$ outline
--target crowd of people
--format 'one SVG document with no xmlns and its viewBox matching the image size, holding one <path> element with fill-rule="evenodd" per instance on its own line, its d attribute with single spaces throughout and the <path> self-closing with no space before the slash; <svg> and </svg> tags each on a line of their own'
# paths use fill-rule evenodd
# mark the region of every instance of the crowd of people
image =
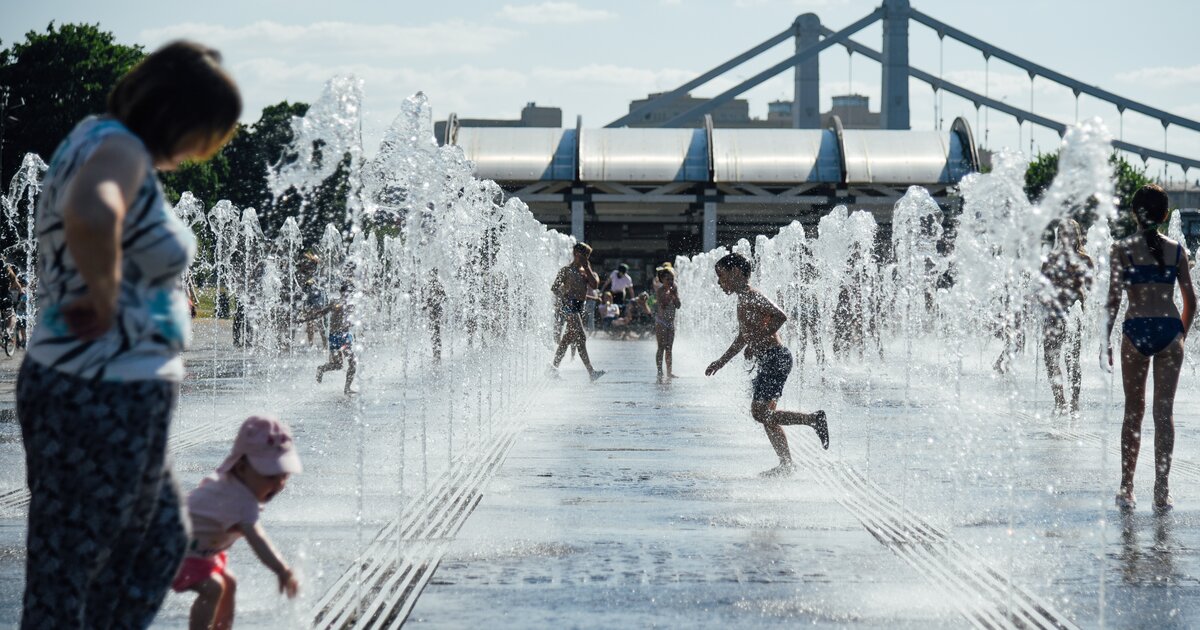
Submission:
<svg viewBox="0 0 1200 630">
<path fill-rule="evenodd" d="M 174 41 L 149 55 L 123 78 L 109 96 L 106 113 L 84 119 L 63 139 L 47 171 L 38 205 L 38 316 L 18 378 L 16 395 L 30 491 L 23 628 L 148 628 L 169 588 L 196 594 L 190 622 L 193 628 L 229 628 L 233 623 L 236 583 L 228 566 L 228 549 L 242 537 L 277 577 L 280 591 L 294 597 L 300 584 L 259 523 L 260 508 L 284 490 L 289 476 L 302 471 L 290 429 L 276 417 L 252 416 L 241 425 L 228 458 L 183 500 L 167 458 L 167 437 L 184 373 L 181 355 L 190 340 L 191 312 L 181 279 L 196 251 L 196 239 L 166 206 L 156 172 L 174 169 L 186 160 L 210 158 L 229 138 L 241 113 L 241 96 L 215 50 L 195 43 Z M 1158 232 L 1168 213 L 1163 189 L 1147 185 L 1132 198 L 1139 233 L 1113 246 L 1107 313 L 1110 334 L 1123 302 L 1126 306 L 1119 352 L 1125 396 L 1119 507 L 1132 508 L 1147 376 L 1154 373 L 1155 475 L 1153 506 L 1163 511 L 1173 507 L 1168 481 L 1174 443 L 1173 404 L 1196 304 L 1186 248 Z M 779 331 L 797 313 L 801 330 L 813 334 L 810 304 L 779 305 L 750 282 L 755 268 L 748 258 L 732 252 L 715 263 L 714 280 L 723 292 L 736 296 L 737 333 L 726 351 L 704 370 L 711 377 L 740 354 L 756 364 L 749 415 L 763 427 L 780 463 L 763 475 L 784 476 L 795 470 L 784 426 L 810 426 L 825 449 L 830 439 L 826 413 L 779 410 L 778 402 L 793 366 L 793 355 L 781 342 Z M 586 316 L 618 330 L 644 320 L 657 341 L 656 364 L 659 382 L 672 379 L 677 310 L 684 306 L 671 264 L 658 266 L 651 289 L 637 294 L 624 264 L 602 281 L 590 264 L 591 247 L 579 242 L 551 285 L 561 322 L 551 370 L 555 374 L 569 348 L 577 354 L 594 383 L 606 374 L 589 361 Z M 1079 226 L 1063 221 L 1042 272 L 1054 289 L 1047 299 L 1044 347 L 1056 406 L 1065 412 L 1078 411 L 1081 367 L 1078 334 L 1066 313 L 1091 289 L 1094 266 L 1083 247 Z M 307 304 L 306 323 L 329 316 L 328 359 L 316 375 L 346 367 L 346 392 L 350 391 L 355 369 L 351 328 L 353 285 L 344 282 L 333 300 L 314 294 Z M 440 322 L 445 292 L 435 271 L 424 288 L 423 311 Z M 9 300 L 5 321 L 17 318 L 24 288 L 12 266 L 6 266 Z M 1106 344 L 1101 355 L 1105 367 L 1114 364 L 1113 349 Z M 433 326 L 434 354 L 440 353 L 440 326 Z M 1172 299 L 1177 285 L 1183 300 L 1182 313 Z"/>
</svg>

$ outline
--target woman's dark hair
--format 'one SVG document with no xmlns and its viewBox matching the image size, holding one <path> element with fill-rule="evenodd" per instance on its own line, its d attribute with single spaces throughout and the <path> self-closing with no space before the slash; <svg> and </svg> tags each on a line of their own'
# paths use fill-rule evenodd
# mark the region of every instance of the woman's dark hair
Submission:
<svg viewBox="0 0 1200 630">
<path fill-rule="evenodd" d="M 1165 267 L 1163 251 L 1163 239 L 1156 227 L 1167 220 L 1169 209 L 1169 200 L 1166 192 L 1161 186 L 1154 184 L 1146 184 L 1136 191 L 1131 200 L 1131 205 L 1148 248 L 1155 259 L 1160 269 Z"/>
<path fill-rule="evenodd" d="M 206 158 L 215 153 L 234 131 L 242 109 L 242 103 L 238 88 L 228 73 L 220 65 L 221 57 L 218 51 L 194 42 L 176 41 L 166 45 L 146 57 L 120 79 L 108 96 L 107 105 L 108 113 L 127 127 L 140 138 L 155 159 L 169 158 L 182 148 L 185 142 L 200 141 L 204 143 L 200 154 Z"/>
<path fill-rule="evenodd" d="M 746 277 L 750 277 L 753 270 L 753 265 L 747 258 L 738 253 L 730 253 L 718 260 L 715 268 L 727 270 L 737 269 L 743 272 Z"/>
</svg>

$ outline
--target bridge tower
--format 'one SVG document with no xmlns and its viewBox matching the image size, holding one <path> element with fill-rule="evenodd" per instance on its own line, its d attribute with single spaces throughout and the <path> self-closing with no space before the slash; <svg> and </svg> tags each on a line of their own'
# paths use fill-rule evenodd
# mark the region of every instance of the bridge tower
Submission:
<svg viewBox="0 0 1200 630">
<path fill-rule="evenodd" d="M 908 37 L 909 21 L 912 12 L 909 0 L 883 0 L 883 11 L 882 92 L 881 115 L 882 128 L 904 130 L 910 129 L 909 91 L 909 56 Z"/>
<path fill-rule="evenodd" d="M 794 94 L 792 113 L 793 128 L 802 129 L 820 129 L 820 100 L 819 59 L 816 54 L 795 65 Z M 793 24 L 795 35 L 795 48 L 797 53 L 818 43 L 822 34 L 820 18 L 815 14 L 807 13 L 797 17 Z"/>
</svg>

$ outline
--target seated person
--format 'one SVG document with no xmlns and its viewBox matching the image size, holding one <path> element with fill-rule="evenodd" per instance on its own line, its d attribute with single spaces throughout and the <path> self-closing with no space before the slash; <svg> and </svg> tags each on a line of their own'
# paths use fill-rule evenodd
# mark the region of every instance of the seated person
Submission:
<svg viewBox="0 0 1200 630">
<path fill-rule="evenodd" d="M 614 304 L 613 299 L 613 295 L 610 291 L 605 291 L 602 298 L 602 303 L 600 307 L 602 322 L 602 327 L 606 330 L 611 329 L 612 325 L 620 316 L 620 309 L 618 305 Z"/>
</svg>

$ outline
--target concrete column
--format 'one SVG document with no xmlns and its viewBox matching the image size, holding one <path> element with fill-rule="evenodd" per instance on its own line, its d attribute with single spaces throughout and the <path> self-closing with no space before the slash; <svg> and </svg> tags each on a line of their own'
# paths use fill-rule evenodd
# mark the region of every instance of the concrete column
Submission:
<svg viewBox="0 0 1200 630">
<path fill-rule="evenodd" d="M 585 216 L 585 204 L 582 198 L 584 192 L 582 188 L 573 188 L 572 191 L 573 200 L 571 202 L 571 235 L 575 238 L 577 242 L 585 242 L 584 220 Z"/>
<path fill-rule="evenodd" d="M 795 67 L 794 88 L 794 98 L 792 108 L 793 128 L 814 129 L 820 128 L 819 54 L 800 63 Z M 819 43 L 821 23 L 818 16 L 812 13 L 806 13 L 796 18 L 794 23 L 795 37 L 795 46 L 797 53 L 812 45 Z"/>
<path fill-rule="evenodd" d="M 905 130 L 910 129 L 909 92 L 909 81 L 908 68 L 909 64 L 908 31 L 910 11 L 909 0 L 884 0 L 882 68 L 882 92 L 881 115 L 883 128 Z"/>
<path fill-rule="evenodd" d="M 716 196 L 716 190 L 712 189 L 705 190 L 706 199 L 703 206 L 702 243 L 702 251 L 706 252 L 717 248 L 717 205 L 715 201 L 710 201 Z"/>
</svg>

